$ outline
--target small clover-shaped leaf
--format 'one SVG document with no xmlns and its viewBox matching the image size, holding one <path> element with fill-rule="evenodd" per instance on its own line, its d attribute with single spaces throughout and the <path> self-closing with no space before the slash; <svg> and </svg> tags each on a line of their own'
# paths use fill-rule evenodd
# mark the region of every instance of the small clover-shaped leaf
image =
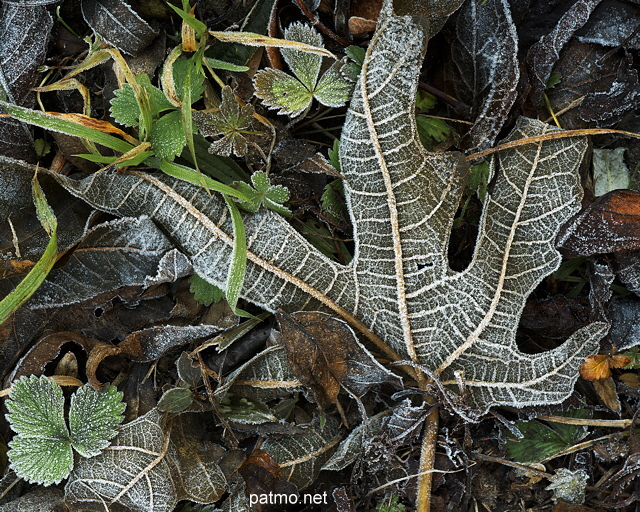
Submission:
<svg viewBox="0 0 640 512">
<path fill-rule="evenodd" d="M 245 195 L 250 198 L 250 201 L 243 201 L 239 203 L 242 208 L 251 212 L 256 212 L 262 204 L 269 209 L 286 216 L 290 215 L 290 210 L 282 205 L 289 199 L 289 191 L 284 187 L 280 185 L 272 185 L 266 173 L 259 171 L 250 176 L 253 187 L 246 183 L 242 182 L 236 183 L 236 188 Z"/>
<path fill-rule="evenodd" d="M 334 107 L 342 106 L 348 101 L 352 87 L 351 82 L 343 75 L 342 70 L 346 61 L 340 61 L 333 64 L 318 80 L 322 63 L 322 57 L 316 54 L 284 47 L 281 52 L 284 59 L 296 77 L 280 70 L 267 68 L 256 73 L 254 80 L 256 94 L 268 108 L 277 110 L 282 114 L 296 117 L 306 110 L 314 97 L 324 105 Z M 286 29 L 284 35 L 285 39 L 299 42 L 323 48 L 322 37 L 313 27 L 300 23 L 295 23 Z"/>
<path fill-rule="evenodd" d="M 222 136 L 211 144 L 209 152 L 223 156 L 229 156 L 233 154 L 240 157 L 245 155 L 247 151 L 248 137 L 259 133 L 254 128 L 254 110 L 252 105 L 245 105 L 241 107 L 235 97 L 231 87 L 225 86 L 222 90 L 222 100 L 219 110 L 212 114 L 201 112 L 195 112 L 193 118 L 203 136 Z"/>
<path fill-rule="evenodd" d="M 125 406 L 122 402 L 122 393 L 109 386 L 99 392 L 88 386 L 83 386 L 72 396 L 69 412 L 69 430 L 64 420 L 64 397 L 60 386 L 46 377 L 22 377 L 13 384 L 7 404 L 8 413 L 7 418 L 16 435 L 10 443 L 8 455 L 12 468 L 18 476 L 30 482 L 46 485 L 58 483 L 69 475 L 73 467 L 73 447 L 83 457 L 92 457 L 100 453 L 117 433 L 116 428 L 122 421 Z"/>
</svg>

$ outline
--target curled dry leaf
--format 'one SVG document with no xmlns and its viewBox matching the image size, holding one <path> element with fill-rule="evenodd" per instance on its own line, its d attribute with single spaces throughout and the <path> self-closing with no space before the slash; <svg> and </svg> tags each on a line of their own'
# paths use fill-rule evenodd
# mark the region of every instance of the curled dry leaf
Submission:
<svg viewBox="0 0 640 512">
<path fill-rule="evenodd" d="M 107 357 L 120 355 L 137 362 L 147 362 L 157 360 L 170 350 L 213 334 L 222 330 L 221 326 L 204 324 L 192 326 L 180 326 L 166 325 L 153 327 L 132 333 L 116 346 L 105 343 L 100 343 L 93 348 L 89 356 L 86 367 L 87 376 L 92 386 L 98 388 L 103 387 L 96 375 L 97 370 L 101 362 Z"/>
<path fill-rule="evenodd" d="M 616 190 L 602 196 L 588 206 L 564 226 L 558 237 L 557 246 L 573 257 L 580 256 L 589 256 L 617 252 L 627 252 L 640 250 L 640 192 L 628 190 Z"/>
<path fill-rule="evenodd" d="M 593 356 L 588 357 L 580 368 L 580 374 L 583 379 L 590 381 L 610 378 L 612 374 L 611 369 L 614 368 L 622 368 L 626 366 L 631 362 L 631 358 L 629 356 L 621 355 L 614 355 L 598 354 Z"/>
</svg>

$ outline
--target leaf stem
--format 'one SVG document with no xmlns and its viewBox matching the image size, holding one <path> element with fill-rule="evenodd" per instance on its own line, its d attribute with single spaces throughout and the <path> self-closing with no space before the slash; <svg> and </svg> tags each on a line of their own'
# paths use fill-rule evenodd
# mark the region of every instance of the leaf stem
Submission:
<svg viewBox="0 0 640 512">
<path fill-rule="evenodd" d="M 433 407 L 426 419 L 422 443 L 419 471 L 417 486 L 417 498 L 416 502 L 417 508 L 417 512 L 430 512 L 431 495 L 433 479 L 433 471 L 435 463 L 436 444 L 439 425 L 439 412 L 437 407 Z M 431 403 L 434 400 L 426 400 Z"/>
</svg>

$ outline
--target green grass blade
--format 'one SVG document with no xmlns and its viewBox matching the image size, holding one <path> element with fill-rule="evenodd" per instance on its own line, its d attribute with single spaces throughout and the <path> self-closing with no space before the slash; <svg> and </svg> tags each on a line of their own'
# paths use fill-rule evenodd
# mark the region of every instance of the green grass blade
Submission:
<svg viewBox="0 0 640 512">
<path fill-rule="evenodd" d="M 100 131 L 69 120 L 60 118 L 47 113 L 22 107 L 2 101 L 0 101 L 0 106 L 6 110 L 12 117 L 20 120 L 28 124 L 34 125 L 49 130 L 80 137 L 122 153 L 129 151 L 135 147 L 133 145 L 118 138 Z"/>
<path fill-rule="evenodd" d="M 230 212 L 233 225 L 234 246 L 232 252 L 231 262 L 228 273 L 227 281 L 227 285 L 225 293 L 227 302 L 234 313 L 239 316 L 247 316 L 247 313 L 237 308 L 237 304 L 244 281 L 246 270 L 247 249 L 246 240 L 246 233 L 241 214 L 236 204 L 229 197 L 223 196 L 226 202 Z"/>
<path fill-rule="evenodd" d="M 202 37 L 203 34 L 207 31 L 207 27 L 204 23 L 197 19 L 190 13 L 173 5 L 169 2 L 166 4 L 171 8 L 190 26 L 194 29 L 198 37 Z"/>
<path fill-rule="evenodd" d="M 251 201 L 246 195 L 235 189 L 229 186 L 214 180 L 188 167 L 178 164 L 159 159 L 156 157 L 151 157 L 146 160 L 147 164 L 154 168 L 160 169 L 165 173 L 171 176 L 197 185 L 204 186 L 211 190 L 230 196 L 234 197 L 243 201 Z"/>
<path fill-rule="evenodd" d="M 35 175 L 32 184 L 34 200 L 38 217 L 44 229 L 50 236 L 50 240 L 43 255 L 30 271 L 9 295 L 0 301 L 0 324 L 4 323 L 16 310 L 30 298 L 44 280 L 57 261 L 57 220 L 53 211 L 48 204 Z"/>
</svg>

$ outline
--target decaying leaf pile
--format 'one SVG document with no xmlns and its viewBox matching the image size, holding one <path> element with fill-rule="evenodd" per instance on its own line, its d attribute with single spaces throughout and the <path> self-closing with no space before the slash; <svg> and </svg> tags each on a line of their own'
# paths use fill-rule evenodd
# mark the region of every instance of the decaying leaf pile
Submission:
<svg viewBox="0 0 640 512">
<path fill-rule="evenodd" d="M 1 457 L 0 510 L 24 510 L 36 497 L 40 506 L 74 511 L 278 511 L 261 502 L 251 508 L 256 495 L 323 495 L 327 498 L 308 510 L 609 510 L 637 506 L 636 477 L 640 471 L 636 434 L 631 428 L 640 397 L 640 195 L 637 188 L 639 5 L 621 0 L 580 0 L 569 5 L 513 0 L 356 1 L 312 4 L 255 0 L 253 3 L 124 4 L 121 0 L 3 2 L 0 26 L 0 241 L 4 266 L 0 363 L 4 389 L 26 376 L 49 376 L 123 396 L 125 423 L 84 452 L 58 386 L 32 377 L 22 380 L 49 391 L 26 408 L 20 386 L 9 392 L 9 415 L 0 424 L 9 459 Z M 44 443 L 57 448 L 64 439 L 64 467 L 33 471 L 26 456 Z M 29 432 L 35 425 L 13 411 L 37 410 L 55 427 L 55 438 Z M 534 472 L 515 472 L 514 464 L 538 463 Z M 47 419 L 49 402 L 55 402 L 55 420 Z"/>
</svg>

